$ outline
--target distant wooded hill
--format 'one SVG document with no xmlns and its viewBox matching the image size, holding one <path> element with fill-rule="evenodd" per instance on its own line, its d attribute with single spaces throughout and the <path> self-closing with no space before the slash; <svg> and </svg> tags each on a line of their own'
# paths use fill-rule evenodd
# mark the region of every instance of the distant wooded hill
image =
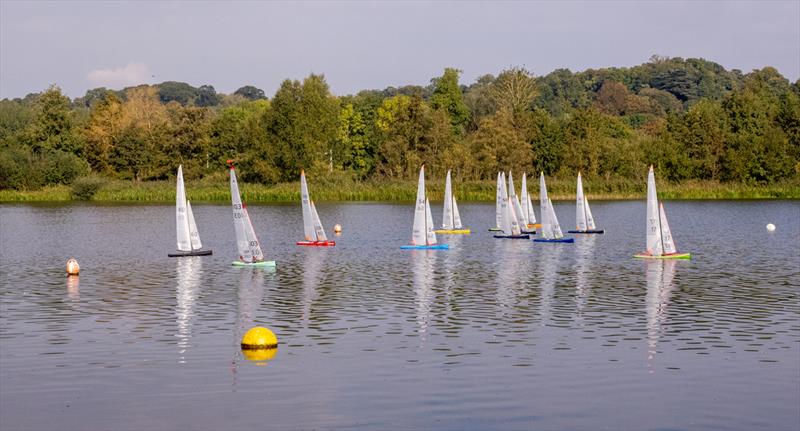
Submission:
<svg viewBox="0 0 800 431">
<path fill-rule="evenodd" d="M 376 178 L 413 178 L 423 162 L 432 176 L 451 168 L 457 180 L 492 179 L 498 170 L 538 172 L 570 178 L 580 171 L 589 178 L 642 180 L 650 163 L 657 166 L 660 178 L 676 182 L 693 179 L 761 184 L 800 179 L 800 81 L 791 83 L 771 66 L 745 74 L 702 59 L 653 57 L 645 64 L 629 68 L 593 69 L 575 73 L 563 68 L 540 77 L 522 68 L 511 68 L 494 75 L 483 75 L 467 86 L 459 82 L 460 70 L 449 68 L 425 86 L 412 85 L 333 96 L 322 75 L 311 75 L 301 80 L 285 80 L 271 99 L 254 86 L 243 86 L 232 94 L 217 93 L 212 85 L 196 87 L 178 81 L 113 90 L 98 87 L 71 101 L 55 86 L 26 98 L 0 101 L 0 188 L 35 189 L 49 184 L 68 183 L 88 174 L 143 181 L 170 178 L 180 162 L 187 177 L 222 176 L 225 159 L 237 159 L 243 180 L 267 184 L 295 180 L 303 168 L 312 175 L 348 177 L 355 181 Z"/>
</svg>

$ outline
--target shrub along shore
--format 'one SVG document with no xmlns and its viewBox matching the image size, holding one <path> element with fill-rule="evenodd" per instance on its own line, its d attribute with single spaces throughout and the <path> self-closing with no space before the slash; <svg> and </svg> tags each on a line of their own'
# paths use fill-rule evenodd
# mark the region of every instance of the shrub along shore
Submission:
<svg viewBox="0 0 800 431">
<path fill-rule="evenodd" d="M 175 201 L 175 181 L 155 181 L 141 182 L 103 179 L 96 177 L 87 177 L 70 186 L 65 185 L 49 186 L 36 191 L 0 190 L 0 202 L 33 202 L 66 201 L 170 203 Z M 761 186 L 709 181 L 688 181 L 675 184 L 667 182 L 658 184 L 659 198 L 666 199 L 800 199 L 800 181 L 790 181 Z M 358 181 L 342 179 L 316 181 L 312 178 L 309 185 L 312 195 L 317 202 L 334 201 L 414 201 L 416 193 L 417 181 L 409 180 Z M 584 187 L 589 200 L 629 200 L 644 199 L 646 195 L 646 185 L 644 181 L 634 182 L 626 179 L 612 180 L 584 180 Z M 269 185 L 239 183 L 243 200 L 249 203 L 277 203 L 300 202 L 299 181 Z M 230 202 L 229 182 L 218 177 L 186 182 L 187 198 L 194 202 Z M 493 202 L 495 198 L 495 180 L 457 182 L 454 185 L 454 191 L 460 202 Z M 547 178 L 549 196 L 555 200 L 573 200 L 575 195 L 575 179 L 561 179 Z M 431 201 L 443 200 L 444 180 L 436 181 L 429 178 L 425 185 Z M 528 182 L 529 191 L 535 199 L 538 195 L 538 177 L 533 176 Z M 516 179 L 517 187 L 520 180 Z"/>
</svg>

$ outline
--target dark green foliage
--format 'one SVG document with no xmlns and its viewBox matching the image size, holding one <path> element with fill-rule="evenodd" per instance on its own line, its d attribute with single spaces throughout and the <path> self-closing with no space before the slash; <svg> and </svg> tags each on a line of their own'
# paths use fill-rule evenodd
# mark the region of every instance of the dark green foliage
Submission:
<svg viewBox="0 0 800 431">
<path fill-rule="evenodd" d="M 90 200 L 103 186 L 105 182 L 101 177 L 95 176 L 85 176 L 76 179 L 73 183 L 71 189 L 73 198 L 80 200 Z"/>
<path fill-rule="evenodd" d="M 260 89 L 253 86 L 248 85 L 240 88 L 235 91 L 233 94 L 241 96 L 249 100 L 255 100 L 266 99 L 264 91 Z"/>
<path fill-rule="evenodd" d="M 430 99 L 430 104 L 433 109 L 442 109 L 446 112 L 455 133 L 462 134 L 464 131 L 464 127 L 469 118 L 469 112 L 467 107 L 464 102 L 461 90 L 458 84 L 458 77 L 461 71 L 453 68 L 446 68 L 442 76 L 433 80 L 434 91 Z"/>
</svg>

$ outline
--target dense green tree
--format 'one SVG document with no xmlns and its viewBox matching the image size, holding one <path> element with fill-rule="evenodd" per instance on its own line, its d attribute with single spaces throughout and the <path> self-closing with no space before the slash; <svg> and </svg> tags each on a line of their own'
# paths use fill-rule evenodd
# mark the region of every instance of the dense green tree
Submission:
<svg viewBox="0 0 800 431">
<path fill-rule="evenodd" d="M 282 179 L 291 180 L 298 178 L 301 170 L 321 163 L 328 164 L 332 156 L 337 134 L 339 105 L 337 99 L 331 94 L 323 76 L 311 74 L 302 82 L 285 80 L 271 102 L 271 109 L 266 113 L 265 122 L 267 138 L 277 157 L 277 166 L 283 174 Z"/>
<path fill-rule="evenodd" d="M 241 96 L 249 100 L 255 100 L 266 99 L 266 95 L 265 95 L 264 91 L 256 87 L 248 85 L 241 87 L 234 92 L 235 95 Z"/>
<path fill-rule="evenodd" d="M 434 89 L 430 101 L 430 106 L 434 109 L 442 109 L 446 112 L 455 133 L 460 134 L 464 134 L 464 128 L 469 119 L 469 111 L 464 102 L 462 93 L 458 83 L 458 76 L 462 72 L 454 68 L 446 68 L 442 76 L 432 80 Z"/>
</svg>

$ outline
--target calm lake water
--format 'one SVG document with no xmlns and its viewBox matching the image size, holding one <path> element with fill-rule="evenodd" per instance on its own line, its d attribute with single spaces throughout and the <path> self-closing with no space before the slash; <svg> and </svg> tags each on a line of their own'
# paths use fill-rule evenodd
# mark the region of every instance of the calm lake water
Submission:
<svg viewBox="0 0 800 431">
<path fill-rule="evenodd" d="M 175 248 L 174 205 L 0 205 L 0 430 L 322 429 L 508 429 L 595 430 L 599 429 L 796 430 L 800 427 L 800 201 L 669 201 L 665 204 L 679 251 L 693 252 L 692 261 L 649 262 L 631 258 L 644 244 L 645 202 L 593 202 L 593 214 L 606 235 L 577 237 L 575 244 L 545 244 L 522 240 L 495 240 L 486 229 L 494 224 L 494 205 L 461 204 L 461 217 L 474 233 L 469 236 L 438 236 L 452 247 L 446 251 L 400 251 L 410 240 L 413 204 L 319 204 L 318 211 L 327 229 L 340 222 L 344 230 L 333 249 L 295 247 L 303 232 L 300 205 L 250 206 L 250 213 L 267 257 L 278 261 L 276 271 L 231 267 L 236 255 L 231 211 L 229 205 L 193 205 L 203 244 L 215 252 L 209 257 L 167 258 Z M 266 362 L 249 362 L 238 348 L 242 334 L 256 323 L 273 329 L 280 340 L 276 357 Z M 572 202 L 557 202 L 556 210 L 564 230 L 575 222 Z M 64 277 L 65 260 L 74 255 L 82 265 L 78 279 Z M 441 217 L 441 203 L 434 202 L 434 219 Z M 776 232 L 766 232 L 767 222 L 777 225 Z"/>
</svg>

